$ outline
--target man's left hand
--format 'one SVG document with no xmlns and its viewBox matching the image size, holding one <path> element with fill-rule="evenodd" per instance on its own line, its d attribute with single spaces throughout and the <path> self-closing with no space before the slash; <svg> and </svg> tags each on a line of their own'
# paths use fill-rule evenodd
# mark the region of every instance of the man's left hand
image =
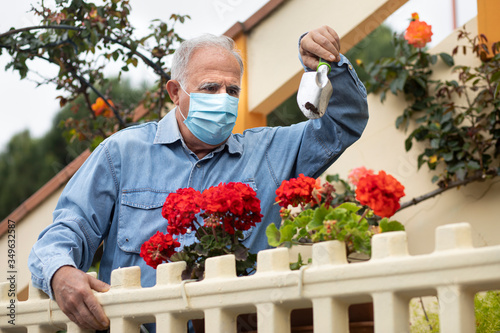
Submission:
<svg viewBox="0 0 500 333">
<path fill-rule="evenodd" d="M 302 38 L 299 49 L 304 65 L 315 70 L 319 62 L 319 57 L 329 62 L 336 62 L 340 61 L 340 40 L 336 32 L 330 27 L 326 25 L 309 32 Z"/>
</svg>

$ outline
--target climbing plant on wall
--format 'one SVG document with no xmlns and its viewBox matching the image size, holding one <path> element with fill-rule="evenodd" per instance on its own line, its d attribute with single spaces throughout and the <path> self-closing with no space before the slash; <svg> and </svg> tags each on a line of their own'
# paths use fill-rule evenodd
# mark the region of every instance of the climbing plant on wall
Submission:
<svg viewBox="0 0 500 333">
<path fill-rule="evenodd" d="M 418 167 L 425 165 L 435 172 L 432 181 L 437 183 L 439 189 L 413 200 L 406 205 L 412 205 L 449 189 L 475 181 L 485 180 L 500 175 L 500 101 L 499 97 L 500 83 L 500 42 L 489 43 L 487 36 L 481 35 L 474 37 L 464 29 L 458 31 L 458 42 L 450 54 L 446 53 L 433 54 L 426 50 L 425 46 L 431 39 L 431 26 L 420 20 L 415 12 L 404 36 L 394 35 L 393 41 L 395 48 L 395 56 L 382 58 L 366 66 L 366 70 L 370 76 L 366 83 L 367 91 L 380 94 L 381 101 L 385 100 L 387 93 L 403 94 L 408 102 L 407 106 L 397 118 L 395 124 L 397 128 L 404 129 L 408 134 L 405 144 L 406 151 L 412 149 L 414 143 L 421 143 L 425 148 L 418 156 Z M 457 77 L 451 80 L 443 80 L 433 77 L 433 66 L 439 61 L 443 61 Z M 459 52 L 474 54 L 478 59 L 477 65 L 471 66 L 455 64 L 454 57 Z"/>
</svg>

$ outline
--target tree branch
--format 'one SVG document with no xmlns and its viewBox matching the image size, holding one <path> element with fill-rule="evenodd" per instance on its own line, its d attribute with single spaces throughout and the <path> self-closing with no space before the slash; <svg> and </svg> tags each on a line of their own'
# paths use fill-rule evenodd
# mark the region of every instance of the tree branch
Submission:
<svg viewBox="0 0 500 333">
<path fill-rule="evenodd" d="M 150 59 L 138 51 L 133 49 L 130 45 L 113 38 L 101 35 L 101 37 L 107 41 L 113 42 L 126 48 L 130 50 L 132 54 L 137 55 L 145 64 L 154 69 L 156 73 L 167 80 L 170 80 L 170 76 L 159 66 Z M 21 32 L 42 29 L 56 29 L 67 30 L 84 31 L 83 28 L 76 27 L 68 25 L 48 25 L 44 26 L 33 26 L 17 29 L 10 30 L 6 33 L 0 34 L 0 38 L 8 36 Z"/>
<path fill-rule="evenodd" d="M 154 69 L 155 72 L 159 75 L 167 80 L 170 80 L 170 76 L 159 66 L 156 64 L 151 60 L 136 50 L 132 51 L 132 47 L 129 45 L 116 39 L 105 36 L 103 36 L 104 39 L 108 41 L 113 42 L 122 46 L 128 49 L 134 54 L 138 56 L 145 64 Z"/>
<path fill-rule="evenodd" d="M 67 25 L 47 25 L 45 26 L 33 26 L 10 30 L 7 32 L 0 34 L 0 38 L 1 38 L 12 35 L 17 33 L 22 32 L 41 29 L 55 29 L 68 30 L 83 31 L 84 29 L 78 27 Z"/>
<path fill-rule="evenodd" d="M 115 107 L 108 102 L 104 95 L 85 79 L 74 71 L 70 72 L 82 83 L 88 87 L 93 91 L 100 97 L 101 97 L 108 107 L 110 107 L 118 121 L 121 127 L 121 128 L 125 128 L 126 126 L 125 122 L 123 120 L 118 113 L 118 112 Z"/>
<path fill-rule="evenodd" d="M 421 202 L 436 196 L 444 192 L 453 188 L 466 185 L 472 182 L 479 181 L 484 181 L 488 174 L 493 178 L 497 176 L 496 171 L 495 174 L 479 172 L 468 178 L 461 180 L 453 181 L 447 184 L 440 186 L 439 188 L 428 193 L 415 198 L 402 204 L 398 211 L 400 211 L 411 206 L 416 205 Z"/>
<path fill-rule="evenodd" d="M 77 74 L 75 70 L 69 70 L 69 72 L 77 78 L 80 82 L 82 84 L 88 87 L 93 91 L 100 97 L 101 97 L 106 104 L 110 107 L 122 128 L 127 127 L 123 120 L 119 115 L 117 110 L 110 104 L 102 93 L 98 90 L 89 82 L 84 78 L 78 74 Z M 49 62 L 58 65 L 53 61 L 45 57 L 38 55 L 36 55 L 37 57 L 45 60 Z"/>
</svg>

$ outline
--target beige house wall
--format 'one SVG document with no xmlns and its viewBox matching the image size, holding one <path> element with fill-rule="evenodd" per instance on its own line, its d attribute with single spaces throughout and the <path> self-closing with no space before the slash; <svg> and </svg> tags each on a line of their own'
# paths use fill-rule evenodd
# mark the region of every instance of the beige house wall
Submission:
<svg viewBox="0 0 500 333">
<path fill-rule="evenodd" d="M 327 174 L 338 173 L 345 177 L 350 169 L 360 166 L 364 166 L 375 171 L 384 170 L 398 179 L 405 187 L 406 196 L 401 200 L 404 202 L 436 189 L 436 185 L 430 182 L 436 172 L 430 171 L 425 165 L 417 170 L 417 156 L 423 149 L 422 145 L 415 143 L 410 151 L 406 152 L 404 146 L 406 135 L 403 131 L 395 128 L 395 119 L 407 105 L 402 97 L 395 97 L 391 93 L 382 105 L 378 95 L 369 94 L 368 98 L 370 117 L 367 127 L 360 140 L 347 150 L 335 164 L 328 170 Z M 447 191 L 440 195 L 397 213 L 394 217 L 405 225 L 408 234 L 410 254 L 428 253 L 434 251 L 434 232 L 437 226 L 460 222 L 469 222 L 472 227 L 473 245 L 479 247 L 500 244 L 500 220 L 499 216 L 500 194 L 500 181 L 497 177 L 496 180 L 470 184 L 464 187 Z M 430 51 L 433 53 L 446 52 L 450 54 L 457 42 L 457 34 L 454 33 Z M 434 69 L 436 77 L 452 79 L 457 76 L 439 60 Z M 456 64 L 473 65 L 477 61 L 469 51 L 466 57 L 459 53 L 455 58 Z M 467 24 L 467 29 L 474 36 L 477 32 L 477 22 L 475 18 Z"/>
<path fill-rule="evenodd" d="M 29 254 L 41 231 L 47 226 L 52 223 L 52 213 L 55 208 L 60 195 L 64 187 L 54 192 L 42 203 L 34 210 L 29 213 L 22 219 L 22 223 L 17 223 L 15 227 L 16 253 L 17 287 L 18 293 L 28 286 L 31 279 L 31 273 L 29 272 L 27 263 Z M 6 233 L 0 237 L 0 253 L 4 254 L 8 253 L 7 241 L 8 237 Z M 0 262 L 0 272 L 7 272 L 7 259 L 5 255 Z M 3 276 L 0 281 L 5 281 L 6 277 Z"/>
</svg>

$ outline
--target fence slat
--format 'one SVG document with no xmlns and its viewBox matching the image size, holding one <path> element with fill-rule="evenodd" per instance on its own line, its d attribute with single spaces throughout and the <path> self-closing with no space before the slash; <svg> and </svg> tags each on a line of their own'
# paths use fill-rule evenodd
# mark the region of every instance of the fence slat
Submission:
<svg viewBox="0 0 500 333">
<path fill-rule="evenodd" d="M 156 333 L 187 333 L 187 320 L 184 318 L 178 317 L 170 313 L 166 313 L 164 314 L 160 314 L 156 315 Z"/>
<path fill-rule="evenodd" d="M 474 293 L 459 286 L 445 286 L 441 287 L 438 287 L 439 310 L 440 332 L 443 333 L 464 333 L 475 332 L 474 296 Z"/>
<path fill-rule="evenodd" d="M 290 309 L 277 305 L 273 303 L 266 303 L 262 304 L 257 304 L 257 329 L 259 333 L 290 333 L 291 328 L 290 325 Z"/>
<path fill-rule="evenodd" d="M 409 298 L 400 296 L 392 292 L 381 292 L 372 294 L 374 305 L 374 313 L 375 333 L 398 333 L 409 332 Z"/>
<path fill-rule="evenodd" d="M 236 333 L 236 327 L 237 329 L 236 320 L 236 315 L 226 310 L 217 308 L 213 309 L 209 309 L 205 311 L 205 333 Z"/>
<path fill-rule="evenodd" d="M 349 331 L 349 322 L 348 305 L 341 301 L 331 298 L 321 298 L 317 299 L 313 299 L 313 325 L 315 333 L 343 333 Z"/>
</svg>

